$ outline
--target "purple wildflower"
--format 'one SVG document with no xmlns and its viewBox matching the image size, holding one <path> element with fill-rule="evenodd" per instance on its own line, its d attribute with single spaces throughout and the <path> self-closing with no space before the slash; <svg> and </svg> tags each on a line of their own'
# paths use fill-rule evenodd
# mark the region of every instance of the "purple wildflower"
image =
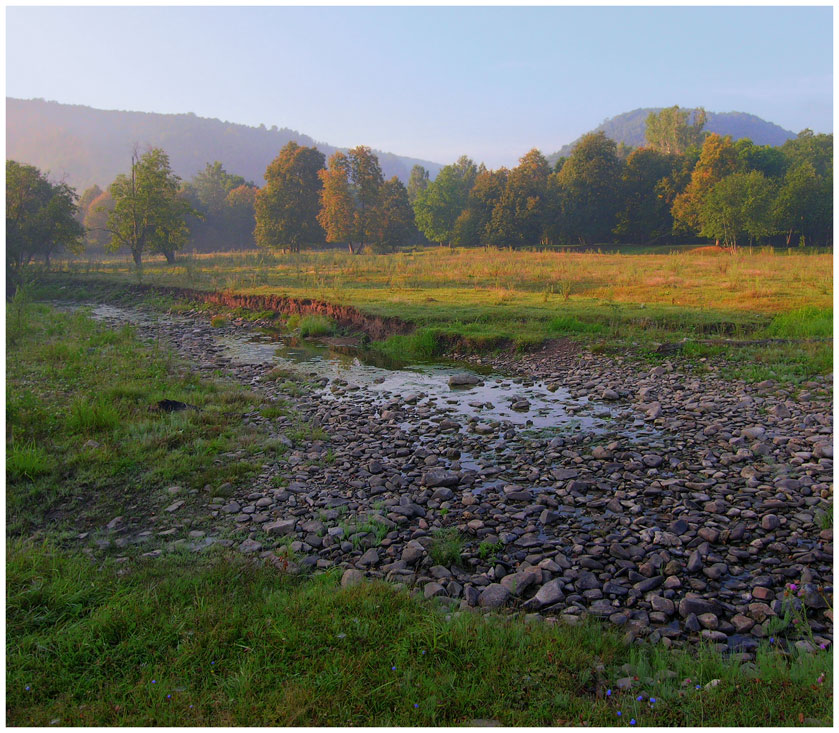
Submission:
<svg viewBox="0 0 839 733">
<path fill-rule="evenodd" d="M 634 718 L 630 720 L 630 725 L 635 725 L 636 723 L 635 719 Z"/>
</svg>

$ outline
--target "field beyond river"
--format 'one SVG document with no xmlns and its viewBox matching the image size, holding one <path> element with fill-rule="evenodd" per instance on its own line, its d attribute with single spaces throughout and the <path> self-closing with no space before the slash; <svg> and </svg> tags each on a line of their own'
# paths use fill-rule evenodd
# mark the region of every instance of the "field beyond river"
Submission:
<svg viewBox="0 0 839 733">
<path fill-rule="evenodd" d="M 631 247 L 618 252 L 532 252 L 492 249 L 453 249 L 430 247 L 411 252 L 353 255 L 339 250 L 291 254 L 259 252 L 199 255 L 181 254 L 174 266 L 161 258 L 144 262 L 141 281 L 154 285 L 318 300 L 355 307 L 367 315 L 400 318 L 415 329 L 409 338 L 397 337 L 383 350 L 416 359 L 442 355 L 454 342 L 469 352 L 510 345 L 522 351 L 557 337 L 568 337 L 597 350 L 655 351 L 663 343 L 687 340 L 685 355 L 701 357 L 723 353 L 734 357 L 732 376 L 759 381 L 766 378 L 800 379 L 832 370 L 832 345 L 824 341 L 832 336 L 832 254 L 805 250 L 742 249 L 733 253 L 714 247 L 673 248 L 663 252 Z M 138 276 L 128 258 L 111 258 L 100 262 L 63 262 L 62 271 L 82 277 L 135 283 Z"/>
<path fill-rule="evenodd" d="M 819 253 L 690 249 L 668 254 L 534 253 L 432 249 L 409 253 L 353 256 L 342 252 L 184 256 L 174 265 L 146 262 L 140 288 L 128 262 L 64 263 L 21 288 L 7 309 L 7 723 L 15 725 L 369 725 L 819 726 L 832 724 L 833 596 L 832 259 Z M 179 296 L 177 290 L 286 297 L 293 311 L 258 311 Z M 358 329 L 299 307 L 314 300 L 358 310 Z M 364 334 L 365 317 L 391 328 Z"/>
</svg>

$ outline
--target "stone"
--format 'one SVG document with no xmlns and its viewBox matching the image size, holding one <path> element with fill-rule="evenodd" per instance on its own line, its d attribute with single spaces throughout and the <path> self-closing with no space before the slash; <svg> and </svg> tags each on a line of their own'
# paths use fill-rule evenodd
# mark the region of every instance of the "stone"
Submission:
<svg viewBox="0 0 839 733">
<path fill-rule="evenodd" d="M 415 540 L 411 540 L 406 545 L 401 556 L 401 560 L 410 566 L 414 565 L 424 557 L 426 553 L 424 546 L 419 542 Z"/>
<path fill-rule="evenodd" d="M 455 472 L 442 469 L 432 469 L 424 474 L 423 479 L 424 485 L 430 488 L 441 487 L 447 487 L 456 486 L 460 481 L 460 474 Z"/>
<path fill-rule="evenodd" d="M 178 500 L 166 507 L 164 511 L 168 513 L 173 513 L 179 509 L 185 504 L 185 500 Z"/>
<path fill-rule="evenodd" d="M 443 596 L 447 595 L 444 586 L 435 581 L 427 583 L 424 587 L 423 592 L 425 598 L 428 599 L 439 596 Z"/>
<path fill-rule="evenodd" d="M 679 603 L 678 609 L 680 615 L 684 618 L 692 614 L 700 615 L 706 613 L 717 613 L 720 607 L 716 601 L 694 596 L 685 596 Z"/>
<path fill-rule="evenodd" d="M 762 517 L 761 522 L 761 526 L 764 530 L 771 531 L 779 527 L 780 525 L 780 520 L 777 515 L 771 514 L 767 514 Z"/>
<path fill-rule="evenodd" d="M 262 525 L 264 530 L 268 535 L 283 536 L 293 533 L 295 531 L 296 519 L 284 519 Z"/>
<path fill-rule="evenodd" d="M 369 548 L 355 563 L 360 567 L 369 567 L 378 563 L 379 561 L 379 554 L 377 548 Z"/>
<path fill-rule="evenodd" d="M 498 583 L 492 583 L 482 591 L 478 599 L 478 605 L 483 608 L 492 609 L 500 607 L 506 604 L 511 595 L 508 589 Z"/>
<path fill-rule="evenodd" d="M 562 601 L 565 597 L 563 590 L 563 584 L 561 579 L 554 579 L 544 584 L 535 595 L 528 603 L 530 607 L 537 609 L 553 605 Z"/>
<path fill-rule="evenodd" d="M 239 551 L 245 554 L 252 554 L 261 551 L 263 546 L 260 542 L 251 539 L 247 539 L 242 542 L 238 547 Z"/>
<path fill-rule="evenodd" d="M 349 568 L 342 573 L 341 586 L 345 588 L 357 585 L 364 580 L 364 574 L 360 571 L 353 568 Z"/>
<path fill-rule="evenodd" d="M 448 383 L 450 387 L 467 386 L 471 386 L 481 384 L 482 382 L 481 378 L 473 373 L 466 372 L 455 374 L 450 376 Z"/>
</svg>

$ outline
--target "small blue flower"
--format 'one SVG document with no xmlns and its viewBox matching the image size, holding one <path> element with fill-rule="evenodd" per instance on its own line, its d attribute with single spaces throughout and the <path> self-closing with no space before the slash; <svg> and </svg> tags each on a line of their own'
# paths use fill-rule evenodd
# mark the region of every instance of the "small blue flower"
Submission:
<svg viewBox="0 0 839 733">
<path fill-rule="evenodd" d="M 190 703 L 189 708 L 193 708 L 193 705 L 191 704 Z"/>
<path fill-rule="evenodd" d="M 656 698 L 652 698 L 651 696 L 650 701 L 650 703 L 653 704 L 656 702 Z"/>
<path fill-rule="evenodd" d="M 769 639 L 769 643 L 772 644 L 776 643 L 775 642 L 775 638 L 774 637 L 770 637 Z"/>
<path fill-rule="evenodd" d="M 699 685 L 698 683 L 695 687 L 695 689 L 699 690 L 701 687 L 700 683 Z"/>
<path fill-rule="evenodd" d="M 416 703 L 414 703 L 414 708 L 418 708 L 420 706 Z"/>
<path fill-rule="evenodd" d="M 612 695 L 612 691 L 613 690 L 609 689 L 606 692 L 607 697 Z"/>
<path fill-rule="evenodd" d="M 630 725 L 635 725 L 636 723 L 635 719 L 634 718 L 630 720 Z"/>
<path fill-rule="evenodd" d="M 641 701 L 643 700 L 643 696 L 641 695 L 639 695 L 636 699 L 637 701 Z"/>
<path fill-rule="evenodd" d="M 622 712 L 621 711 L 617 711 L 617 716 L 621 716 L 622 714 Z"/>
<path fill-rule="evenodd" d="M 396 666 L 392 666 L 392 671 L 396 671 Z"/>
<path fill-rule="evenodd" d="M 152 684 L 156 684 L 156 680 L 153 679 L 151 682 Z"/>
<path fill-rule="evenodd" d="M 211 661 L 211 665 L 215 665 L 215 661 Z"/>
<path fill-rule="evenodd" d="M 167 699 L 171 699 L 172 695 L 171 694 L 167 694 Z"/>
<path fill-rule="evenodd" d="M 30 686 L 27 685 L 25 688 L 26 691 L 29 691 L 30 690 Z"/>
<path fill-rule="evenodd" d="M 424 655 L 426 654 L 426 650 L 422 650 L 421 654 Z"/>
</svg>

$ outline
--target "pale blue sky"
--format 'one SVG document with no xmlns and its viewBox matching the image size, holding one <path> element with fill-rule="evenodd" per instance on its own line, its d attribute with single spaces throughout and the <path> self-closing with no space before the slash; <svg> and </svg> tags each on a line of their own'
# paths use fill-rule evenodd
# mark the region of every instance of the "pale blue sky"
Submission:
<svg viewBox="0 0 839 733">
<path fill-rule="evenodd" d="M 711 111 L 747 111 L 796 132 L 808 126 L 819 132 L 832 132 L 832 7 L 552 7 L 542 8 L 158 7 L 7 8 L 7 96 L 35 97 L 102 108 L 162 112 L 188 112 L 244 124 L 289 127 L 340 147 L 360 144 L 448 164 L 463 153 L 492 167 L 511 165 L 532 146 L 549 154 L 611 116 L 646 106 L 702 106 Z"/>
</svg>

